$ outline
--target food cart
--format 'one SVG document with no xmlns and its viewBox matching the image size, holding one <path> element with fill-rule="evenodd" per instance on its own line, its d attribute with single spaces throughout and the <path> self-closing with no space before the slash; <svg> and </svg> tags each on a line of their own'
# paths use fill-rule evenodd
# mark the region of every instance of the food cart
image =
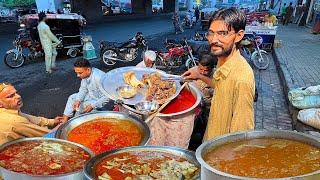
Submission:
<svg viewBox="0 0 320 180">
<path fill-rule="evenodd" d="M 277 26 L 271 26 L 273 27 L 265 26 L 251 26 L 247 25 L 245 28 L 245 37 L 249 37 L 250 39 L 253 35 L 253 32 L 257 33 L 256 34 L 256 36 L 260 36 L 262 40 L 261 48 L 265 50 L 270 51 L 273 49 L 273 46 L 276 34 L 277 28 Z"/>
</svg>

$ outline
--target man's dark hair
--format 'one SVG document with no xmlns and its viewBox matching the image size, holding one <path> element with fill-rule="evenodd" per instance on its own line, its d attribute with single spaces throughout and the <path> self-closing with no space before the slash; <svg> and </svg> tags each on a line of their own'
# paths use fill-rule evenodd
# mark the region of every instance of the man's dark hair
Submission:
<svg viewBox="0 0 320 180">
<path fill-rule="evenodd" d="M 291 5 L 294 3 L 290 2 L 290 6 Z"/>
<path fill-rule="evenodd" d="M 284 7 L 286 4 L 287 3 L 284 3 Z"/>
<path fill-rule="evenodd" d="M 216 56 L 211 55 L 213 54 L 202 53 L 204 54 L 200 54 L 200 59 L 199 64 L 202 64 L 200 65 L 205 66 L 211 68 L 211 69 L 215 67 L 217 63 L 218 60 Z"/>
<path fill-rule="evenodd" d="M 91 65 L 89 61 L 85 59 L 79 59 L 75 61 L 74 66 L 74 67 L 83 68 L 91 68 Z"/>
<path fill-rule="evenodd" d="M 42 10 L 39 14 L 38 12 L 39 22 L 43 20 L 46 16 L 46 13 L 43 11 Z"/>
<path fill-rule="evenodd" d="M 210 25 L 213 21 L 220 20 L 224 21 L 227 25 L 228 26 L 228 30 L 231 31 L 232 27 L 234 29 L 236 33 L 240 31 L 241 30 L 245 30 L 246 22 L 246 17 L 244 13 L 239 10 L 235 8 L 229 8 L 227 9 L 221 9 L 215 12 L 212 16 L 209 21 L 209 23 Z"/>
</svg>

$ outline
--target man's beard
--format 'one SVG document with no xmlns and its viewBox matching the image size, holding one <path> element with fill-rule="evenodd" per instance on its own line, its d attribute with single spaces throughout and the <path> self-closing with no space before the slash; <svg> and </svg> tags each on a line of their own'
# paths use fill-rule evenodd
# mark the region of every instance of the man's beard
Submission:
<svg viewBox="0 0 320 180">
<path fill-rule="evenodd" d="M 233 45 L 232 45 L 229 47 L 225 48 L 221 45 L 220 45 L 213 43 L 211 45 L 210 43 L 210 50 L 212 54 L 218 57 L 225 57 L 230 55 L 232 51 L 233 47 Z M 217 47 L 221 48 L 221 51 L 219 52 L 215 52 L 211 50 L 212 47 Z"/>
</svg>

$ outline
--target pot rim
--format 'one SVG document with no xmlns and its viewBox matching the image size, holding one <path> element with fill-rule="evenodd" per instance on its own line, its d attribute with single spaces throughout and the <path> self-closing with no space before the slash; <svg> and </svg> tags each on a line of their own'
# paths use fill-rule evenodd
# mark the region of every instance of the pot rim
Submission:
<svg viewBox="0 0 320 180">
<path fill-rule="evenodd" d="M 261 136 L 257 136 L 257 138 L 260 137 L 267 137 L 269 136 L 264 133 L 272 134 L 277 134 L 282 133 L 290 135 L 292 135 L 295 137 L 301 137 L 306 138 L 312 141 L 317 141 L 320 145 L 320 140 L 316 137 L 306 134 L 298 132 L 286 130 L 253 130 L 251 131 L 244 131 L 227 134 L 217 137 L 208 141 L 207 141 L 199 146 L 196 151 L 196 158 L 201 165 L 202 166 L 212 172 L 219 175 L 230 178 L 248 180 L 259 180 L 262 178 L 253 178 L 240 176 L 229 174 L 214 168 L 207 164 L 202 157 L 204 152 L 203 153 L 203 149 L 205 149 L 205 147 L 209 146 L 215 142 L 216 141 L 226 139 L 229 137 L 234 136 L 243 136 L 243 138 L 245 138 L 250 139 L 253 134 L 257 134 L 262 133 Z M 288 177 L 280 178 L 266 178 L 268 179 L 272 179 L 285 180 L 293 178 L 301 178 L 313 175 L 320 174 L 320 170 L 315 171 L 310 173 L 297 176 Z M 286 139 L 288 139 L 284 137 L 280 137 L 278 138 Z"/>
<path fill-rule="evenodd" d="M 28 141 L 51 141 L 62 142 L 67 144 L 71 144 L 78 147 L 82 149 L 90 155 L 90 158 L 85 162 L 87 162 L 92 158 L 94 157 L 94 153 L 88 148 L 80 144 L 73 142 L 61 139 L 53 138 L 35 137 L 31 137 L 33 138 L 23 138 L 14 140 L 6 143 L 0 146 L 0 151 L 9 146 L 18 143 Z M 1 166 L 0 167 L 0 173 L 2 169 L 3 170 L 9 171 L 10 173 L 27 176 L 30 177 L 44 178 L 57 177 L 62 177 L 79 173 L 83 172 L 83 169 L 80 169 L 80 170 L 62 174 L 54 175 L 33 175 L 25 173 L 17 172 L 10 170 L 7 169 Z"/>
<path fill-rule="evenodd" d="M 200 174 L 201 166 L 199 162 L 197 160 L 195 156 L 195 152 L 190 150 L 180 148 L 171 146 L 154 146 L 150 145 L 152 146 L 134 146 L 126 147 L 109 151 L 103 153 L 95 156 L 93 157 L 85 163 L 84 170 L 83 168 L 84 175 L 87 179 L 92 180 L 95 178 L 95 169 L 96 165 L 106 158 L 112 155 L 119 154 L 119 153 L 137 151 L 141 150 L 142 151 L 163 152 L 170 153 L 177 156 L 184 154 L 186 155 L 182 157 L 190 162 L 190 158 L 191 159 L 193 164 L 197 166 L 199 169 L 199 176 Z"/>
</svg>

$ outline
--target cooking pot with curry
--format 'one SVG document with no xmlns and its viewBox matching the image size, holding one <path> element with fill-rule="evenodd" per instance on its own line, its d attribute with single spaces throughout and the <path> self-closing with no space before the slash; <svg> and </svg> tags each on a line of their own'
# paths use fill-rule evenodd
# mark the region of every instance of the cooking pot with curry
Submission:
<svg viewBox="0 0 320 180">
<path fill-rule="evenodd" d="M 201 179 L 273 179 L 320 179 L 320 140 L 314 137 L 301 133 L 290 131 L 278 130 L 280 131 L 253 131 L 230 134 L 213 139 L 202 144 L 196 151 L 196 156 L 201 165 Z"/>
</svg>

